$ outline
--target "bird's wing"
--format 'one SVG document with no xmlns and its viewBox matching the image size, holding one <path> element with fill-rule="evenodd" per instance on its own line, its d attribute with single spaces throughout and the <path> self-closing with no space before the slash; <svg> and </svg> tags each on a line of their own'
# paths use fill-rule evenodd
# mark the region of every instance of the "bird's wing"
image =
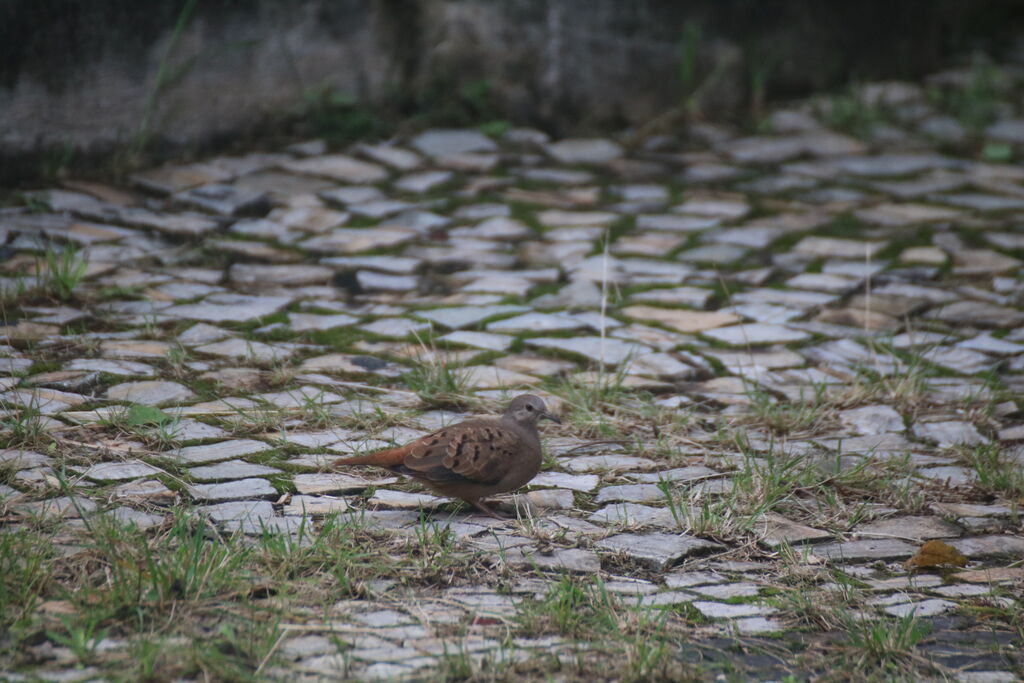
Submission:
<svg viewBox="0 0 1024 683">
<path fill-rule="evenodd" d="M 439 483 L 471 482 L 482 484 L 497 484 L 509 470 L 524 446 L 522 436 L 516 431 L 498 420 L 487 420 L 481 419 L 468 421 L 439 430 L 412 443 L 403 463 L 407 474 L 429 481 Z"/>
</svg>

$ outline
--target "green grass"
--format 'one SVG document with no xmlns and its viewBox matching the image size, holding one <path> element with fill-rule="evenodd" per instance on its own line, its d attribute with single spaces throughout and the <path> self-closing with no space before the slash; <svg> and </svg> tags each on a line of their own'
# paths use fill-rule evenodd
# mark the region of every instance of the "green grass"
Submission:
<svg viewBox="0 0 1024 683">
<path fill-rule="evenodd" d="M 746 395 L 750 401 L 751 423 L 765 428 L 777 434 L 812 431 L 826 420 L 829 404 L 826 398 L 827 385 L 815 384 L 808 388 L 807 396 L 801 395 L 801 400 L 794 401 L 778 399 L 758 386 L 752 384 L 747 387 Z"/>
<path fill-rule="evenodd" d="M 47 430 L 45 418 L 34 404 L 19 409 L 0 401 L 0 409 L 10 410 L 9 414 L 0 418 L 0 446 L 7 448 L 44 448 L 52 441 Z"/>
<path fill-rule="evenodd" d="M 431 339 L 426 342 L 419 341 L 424 351 L 424 356 L 417 359 L 411 370 L 402 376 L 407 388 L 414 392 L 425 406 L 436 408 L 445 408 L 460 409 L 477 404 L 471 394 L 467 372 L 464 367 L 447 361 L 443 353 L 439 353 Z"/>
<path fill-rule="evenodd" d="M 974 470 L 978 476 L 977 486 L 983 491 L 1013 500 L 1024 500 L 1024 471 L 1018 462 L 1008 456 L 1001 444 L 995 443 L 984 443 L 973 447 L 961 449 L 961 458 L 967 466 Z"/>
<path fill-rule="evenodd" d="M 39 286 L 61 301 L 67 301 L 73 298 L 75 290 L 84 277 L 88 266 L 88 262 L 78 249 L 68 245 L 58 250 L 50 245 L 46 250 L 42 262 L 37 268 L 39 275 Z"/>
</svg>

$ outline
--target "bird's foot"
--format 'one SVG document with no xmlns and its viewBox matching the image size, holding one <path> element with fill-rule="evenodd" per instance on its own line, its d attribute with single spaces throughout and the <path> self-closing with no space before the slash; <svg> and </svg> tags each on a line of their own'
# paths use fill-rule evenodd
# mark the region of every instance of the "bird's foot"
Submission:
<svg viewBox="0 0 1024 683">
<path fill-rule="evenodd" d="M 498 519 L 508 519 L 508 516 L 499 513 L 489 507 L 479 500 L 467 500 L 467 502 L 485 514 Z"/>
</svg>

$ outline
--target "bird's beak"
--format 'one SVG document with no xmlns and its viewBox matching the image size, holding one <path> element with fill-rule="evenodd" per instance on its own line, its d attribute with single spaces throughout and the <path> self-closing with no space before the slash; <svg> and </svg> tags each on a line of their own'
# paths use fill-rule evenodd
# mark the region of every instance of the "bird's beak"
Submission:
<svg viewBox="0 0 1024 683">
<path fill-rule="evenodd" d="M 541 413 L 539 419 L 547 419 L 559 424 L 563 423 L 559 418 L 554 415 L 546 411 Z"/>
</svg>

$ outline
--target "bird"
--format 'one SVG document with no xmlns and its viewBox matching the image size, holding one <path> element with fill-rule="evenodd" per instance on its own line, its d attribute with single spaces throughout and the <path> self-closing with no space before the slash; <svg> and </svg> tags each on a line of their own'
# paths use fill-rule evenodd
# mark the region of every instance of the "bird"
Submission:
<svg viewBox="0 0 1024 683">
<path fill-rule="evenodd" d="M 341 459 L 333 462 L 332 467 L 363 465 L 377 466 L 409 477 L 445 496 L 458 498 L 490 516 L 501 517 L 480 500 L 485 497 L 518 489 L 538 475 L 542 462 L 541 444 L 537 426 L 539 420 L 546 419 L 560 424 L 562 420 L 550 413 L 541 397 L 524 393 L 514 398 L 500 417 L 478 417 L 445 427 L 402 446 L 362 456 Z"/>
</svg>

